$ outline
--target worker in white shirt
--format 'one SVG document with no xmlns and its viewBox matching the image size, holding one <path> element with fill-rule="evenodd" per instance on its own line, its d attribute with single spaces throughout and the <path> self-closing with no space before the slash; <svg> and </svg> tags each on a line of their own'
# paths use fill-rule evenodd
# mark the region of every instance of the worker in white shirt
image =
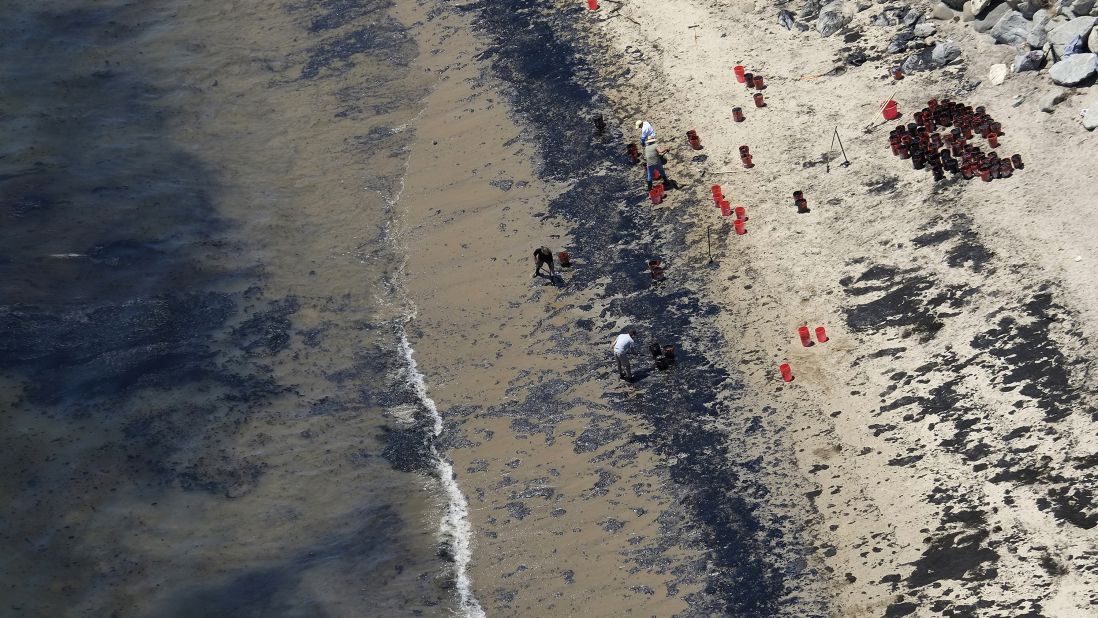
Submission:
<svg viewBox="0 0 1098 618">
<path fill-rule="evenodd" d="M 634 338 L 637 335 L 635 329 L 628 332 L 619 334 L 615 340 L 613 347 L 613 352 L 617 362 L 620 377 L 631 381 L 633 377 L 632 375 L 630 362 L 626 355 L 636 353 L 637 348 Z"/>
<path fill-rule="evenodd" d="M 640 130 L 640 143 L 642 147 L 646 145 L 649 139 L 656 137 L 656 132 L 649 122 L 645 120 L 638 120 L 635 124 L 636 128 Z"/>
</svg>

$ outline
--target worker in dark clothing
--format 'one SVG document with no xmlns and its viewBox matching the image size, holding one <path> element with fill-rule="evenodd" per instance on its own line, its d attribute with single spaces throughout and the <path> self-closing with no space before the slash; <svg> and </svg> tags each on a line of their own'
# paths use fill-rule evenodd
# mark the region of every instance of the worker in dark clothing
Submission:
<svg viewBox="0 0 1098 618">
<path fill-rule="evenodd" d="M 672 181 L 668 178 L 664 168 L 662 153 L 658 147 L 658 143 L 655 137 L 650 137 L 647 142 L 644 149 L 644 153 L 646 164 L 646 172 L 647 186 L 648 190 L 652 190 L 653 180 L 653 172 L 658 171 L 660 176 L 663 180 L 664 187 L 669 189 L 673 187 Z"/>
<path fill-rule="evenodd" d="M 535 278 L 541 276 L 541 270 L 544 264 L 548 266 L 549 276 L 552 281 L 555 277 L 555 273 L 553 255 L 549 248 L 542 246 L 534 251 L 534 257 L 536 265 L 535 272 L 533 276 Z"/>
</svg>

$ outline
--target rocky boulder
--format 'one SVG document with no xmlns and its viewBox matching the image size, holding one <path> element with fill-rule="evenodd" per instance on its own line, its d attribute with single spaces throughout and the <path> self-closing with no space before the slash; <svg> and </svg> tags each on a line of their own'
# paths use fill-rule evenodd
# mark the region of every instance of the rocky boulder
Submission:
<svg viewBox="0 0 1098 618">
<path fill-rule="evenodd" d="M 823 36 L 827 37 L 839 31 L 849 23 L 851 17 L 845 13 L 843 0 L 837 0 L 821 7 L 817 23 L 817 29 Z"/>
<path fill-rule="evenodd" d="M 979 16 L 994 5 L 999 0 L 971 0 L 971 10 L 974 16 Z"/>
<path fill-rule="evenodd" d="M 1087 43 L 1089 51 L 1093 52 L 1098 53 L 1098 25 L 1091 30 Z"/>
<path fill-rule="evenodd" d="M 1082 123 L 1085 129 L 1091 131 L 1098 127 L 1098 92 L 1091 92 L 1088 97 L 1082 101 Z"/>
<path fill-rule="evenodd" d="M 1038 103 L 1041 110 L 1046 113 L 1052 113 L 1056 105 L 1057 105 L 1066 99 L 1069 93 L 1063 89 L 1057 88 L 1043 95 Z"/>
<path fill-rule="evenodd" d="M 965 0 L 942 0 L 943 3 L 949 8 L 956 11 L 960 11 L 965 3 Z"/>
<path fill-rule="evenodd" d="M 1092 12 L 1095 7 L 1095 0 L 1073 0 L 1070 4 L 1070 11 L 1076 16 L 1086 16 L 1092 13 Z"/>
<path fill-rule="evenodd" d="M 1034 50 L 1017 55 L 1013 63 L 1013 72 L 1036 71 L 1040 69 L 1044 58 L 1044 53 L 1039 50 Z"/>
<path fill-rule="evenodd" d="M 1031 19 L 1036 12 L 1048 4 L 1043 0 L 1005 0 L 1005 2 L 1011 9 L 1019 12 L 1027 19 Z"/>
<path fill-rule="evenodd" d="M 1044 47 L 1047 41 L 1047 28 L 1052 16 L 1046 9 L 1039 9 L 1034 14 L 1032 19 L 1030 31 L 1027 36 L 1027 43 L 1031 49 L 1040 49 Z"/>
<path fill-rule="evenodd" d="M 934 7 L 932 11 L 931 16 L 935 19 L 943 21 L 947 21 L 951 20 L 956 16 L 956 12 L 944 3 L 939 1 Z"/>
<path fill-rule="evenodd" d="M 911 31 L 900 31 L 891 41 L 885 52 L 891 54 L 906 51 L 910 42 L 915 39 L 915 34 Z"/>
<path fill-rule="evenodd" d="M 926 38 L 934 35 L 937 31 L 937 26 L 929 22 L 925 23 L 920 23 L 915 26 L 913 30 L 914 36 L 920 38 Z"/>
<path fill-rule="evenodd" d="M 1092 53 L 1080 53 L 1068 57 L 1054 64 L 1049 71 L 1049 75 L 1056 84 L 1068 86 L 1073 86 L 1085 82 L 1098 72 L 1098 54 Z"/>
<path fill-rule="evenodd" d="M 990 30 L 991 35 L 997 43 L 1005 44 L 1017 47 L 1025 43 L 1030 32 L 1030 23 L 1022 14 L 1016 11 L 1010 10 L 1000 18 Z"/>
<path fill-rule="evenodd" d="M 1082 36 L 1085 40 L 1093 28 L 1096 21 L 1098 21 L 1098 17 L 1078 17 L 1060 25 L 1051 30 L 1048 34 L 1048 40 L 1052 45 L 1054 50 L 1058 56 L 1063 56 L 1064 47 L 1076 36 Z"/>
<path fill-rule="evenodd" d="M 990 11 L 986 16 L 981 19 L 977 19 L 973 24 L 973 28 L 978 32 L 983 33 L 987 32 L 992 29 L 995 24 L 1004 16 L 1012 12 L 1009 6 L 1005 4 L 1001 4 Z"/>
<path fill-rule="evenodd" d="M 910 55 L 902 63 L 902 70 L 906 73 L 912 73 L 932 70 L 944 67 L 960 56 L 961 50 L 951 39 L 937 43 L 933 48 L 924 49 Z"/>
</svg>

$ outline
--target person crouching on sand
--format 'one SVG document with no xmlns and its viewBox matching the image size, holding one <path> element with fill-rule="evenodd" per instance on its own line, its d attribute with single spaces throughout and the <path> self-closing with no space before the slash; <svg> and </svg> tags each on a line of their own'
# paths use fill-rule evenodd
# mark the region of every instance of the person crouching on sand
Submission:
<svg viewBox="0 0 1098 618">
<path fill-rule="evenodd" d="M 541 270 L 544 265 L 548 265 L 549 276 L 552 281 L 555 277 L 553 254 L 549 248 L 542 246 L 534 251 L 534 257 L 536 265 L 535 272 L 533 276 L 535 278 L 541 276 Z"/>
<path fill-rule="evenodd" d="M 632 382 L 633 376 L 631 370 L 631 366 L 627 354 L 636 354 L 637 348 L 634 338 L 636 335 L 636 330 L 631 330 L 627 333 L 620 333 L 615 340 L 613 347 L 613 353 L 617 362 L 618 369 L 620 377 Z"/>
<path fill-rule="evenodd" d="M 673 186 L 665 171 L 663 163 L 663 155 L 658 146 L 658 141 L 653 137 L 649 139 L 644 151 L 646 163 L 646 169 L 647 189 L 651 191 L 653 184 L 653 172 L 658 171 L 661 179 L 662 178 L 664 187 L 669 189 L 674 187 Z"/>
</svg>

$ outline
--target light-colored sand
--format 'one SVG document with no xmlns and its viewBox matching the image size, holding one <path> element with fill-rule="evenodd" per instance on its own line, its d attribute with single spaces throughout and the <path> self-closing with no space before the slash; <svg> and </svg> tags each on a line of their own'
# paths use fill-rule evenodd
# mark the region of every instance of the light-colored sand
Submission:
<svg viewBox="0 0 1098 618">
<path fill-rule="evenodd" d="M 728 310 L 720 320 L 735 348 L 727 359 L 741 372 L 756 409 L 771 405 L 776 412 L 764 418 L 772 444 L 747 446 L 795 454 L 797 466 L 823 493 L 809 499 L 777 490 L 773 501 L 812 506 L 811 535 L 835 551 L 816 554 L 833 573 L 834 615 L 879 615 L 902 594 L 928 616 L 934 600 L 961 606 L 983 600 L 1018 611 L 1043 607 L 1047 615 L 1087 615 L 1093 610 L 1097 541 L 1092 522 L 1075 525 L 1053 515 L 1042 501 L 1057 492 L 1071 493 L 1094 480 L 1080 460 L 1098 450 L 1093 419 L 1093 356 L 1086 344 L 1094 340 L 1098 306 L 1094 196 L 1098 135 L 1081 130 L 1070 100 L 1050 115 L 1037 111 L 1037 93 L 1048 87 L 1045 75 L 1014 76 L 1000 88 L 984 84 L 964 94 L 958 68 L 914 75 L 897 84 L 884 76 L 888 61 L 871 62 L 838 75 L 815 77 L 841 63 L 842 38 L 789 32 L 777 25 L 777 7 L 748 3 L 637 1 L 586 17 L 591 43 L 602 46 L 606 76 L 627 65 L 633 72 L 615 94 L 621 106 L 646 117 L 677 146 L 668 171 L 690 178 L 695 245 L 703 248 L 706 225 L 721 231 L 721 267 L 705 292 Z M 886 126 L 863 132 L 893 90 L 906 120 L 931 97 L 950 97 L 987 108 L 1007 130 L 1000 153 L 1021 152 L 1028 166 L 1011 179 L 934 189 L 929 177 L 889 154 Z M 929 336 L 916 325 L 852 330 L 843 311 L 881 296 L 852 297 L 839 281 L 857 277 L 877 263 L 902 271 L 875 282 L 884 291 L 923 276 L 927 286 L 898 293 L 914 314 L 941 320 L 941 330 Z M 999 559 L 978 561 L 928 586 L 913 580 L 891 585 L 885 576 L 907 578 L 927 563 L 928 543 L 946 537 L 971 558 L 979 543 L 964 547 L 963 536 L 987 537 Z M 942 37 L 960 42 L 971 80 L 1012 52 L 977 37 L 962 23 L 937 23 Z M 992 254 L 984 263 L 946 261 L 958 240 L 918 248 L 911 239 L 958 223 L 970 219 L 971 238 Z M 734 205 L 747 206 L 749 234 L 732 236 L 708 197 L 710 183 L 720 183 Z M 768 107 L 758 110 L 730 71 L 738 63 L 766 77 Z M 949 422 L 919 410 L 946 382 L 957 395 Z M 1042 407 L 1040 400 L 1052 387 L 1054 367 L 1065 368 L 1066 390 L 1082 397 Z M 811 348 L 800 347 L 794 330 L 804 324 L 827 326 L 831 341 Z M 833 128 L 839 130 L 852 165 L 824 170 Z M 701 135 L 708 161 L 690 164 L 683 134 L 692 127 Z M 1016 325 L 994 331 L 1003 318 L 1038 326 L 1046 309 L 1052 320 L 1031 340 L 1018 334 Z M 1040 470 L 1034 483 L 997 479 L 995 475 L 1022 469 Z M 804 190 L 813 213 L 796 215 L 790 194 Z M 789 387 L 776 380 L 779 362 L 791 362 L 796 379 Z M 750 144 L 756 168 L 743 170 L 735 148 Z M 973 341 L 982 334 L 1010 351 L 978 351 Z M 950 512 L 979 511 L 981 522 L 949 522 Z M 743 105 L 748 121 L 732 123 L 729 110 Z M 1025 361 L 1024 351 L 1045 345 L 1041 360 Z M 872 192 L 871 187 L 895 178 L 896 191 Z M 902 395 L 925 399 L 884 410 Z M 689 202 L 673 192 L 668 208 L 684 208 Z M 930 308 L 939 293 L 957 304 Z M 1011 388 L 1015 367 L 1030 373 Z M 887 41 L 884 28 L 870 29 L 868 36 Z M 890 348 L 904 348 L 873 359 L 869 354 Z M 855 16 L 855 24 L 866 23 L 871 10 Z M 1080 502 L 1091 516 L 1088 488 Z M 1050 411 L 1067 417 L 1057 422 L 1045 420 Z M 1051 302 L 1036 295 L 1047 284 Z M 1027 96 L 1019 107 L 1010 106 L 1016 95 Z M 970 434 L 956 427 L 972 423 Z"/>
</svg>

